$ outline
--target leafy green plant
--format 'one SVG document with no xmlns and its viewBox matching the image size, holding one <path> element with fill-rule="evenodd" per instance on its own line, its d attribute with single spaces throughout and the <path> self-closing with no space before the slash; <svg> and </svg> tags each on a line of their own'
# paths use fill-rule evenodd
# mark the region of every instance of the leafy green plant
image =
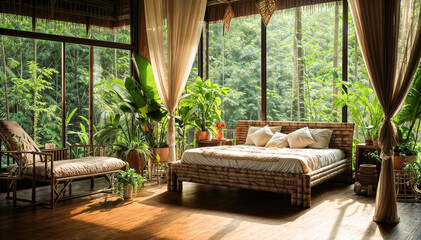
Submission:
<svg viewBox="0 0 421 240">
<path fill-rule="evenodd" d="M 164 173 L 166 177 L 166 173 L 167 173 L 165 169 L 165 163 L 161 163 L 160 160 L 161 160 L 159 154 L 158 154 L 155 156 L 158 163 L 158 168 L 162 170 L 160 171 L 159 172 L 159 179 L 161 179 L 164 175 Z"/>
<path fill-rule="evenodd" d="M 176 112 L 175 120 L 176 128 L 177 130 L 176 135 L 178 154 L 181 158 L 181 156 L 185 149 L 188 145 L 187 140 L 187 131 L 195 126 L 195 125 L 191 123 L 193 117 L 192 114 L 192 108 L 188 106 L 181 106 L 179 105 Z"/>
<path fill-rule="evenodd" d="M 144 136 L 142 132 L 138 126 L 139 122 L 128 114 L 117 114 L 114 116 L 110 116 L 109 122 L 95 135 L 97 137 L 99 144 L 106 144 L 112 146 L 110 154 L 115 154 L 119 157 L 127 157 L 130 152 L 137 152 L 141 156 L 143 153 L 146 157 L 150 157 L 150 151 Z"/>
<path fill-rule="evenodd" d="M 142 177 L 142 175 L 135 173 L 134 169 L 130 168 L 128 162 L 126 162 L 126 169 L 124 170 L 120 170 L 119 173 L 118 173 L 114 175 L 114 180 L 113 193 L 118 196 L 122 199 L 124 199 L 124 188 L 128 186 L 132 186 L 133 187 L 134 195 L 138 194 L 137 193 L 137 190 L 140 189 L 147 180 Z"/>
<path fill-rule="evenodd" d="M 418 185 L 418 187 L 421 183 L 421 164 L 419 159 L 417 159 L 407 163 L 404 169 L 405 170 L 409 173 L 411 173 L 412 171 L 413 177 L 409 181 L 410 184 Z"/>
<path fill-rule="evenodd" d="M 166 138 L 166 128 L 168 121 L 168 112 L 163 105 L 158 93 L 155 81 L 150 63 L 146 59 L 139 55 L 134 54 L 135 64 L 139 77 L 139 82 L 132 77 L 127 77 L 124 83 L 120 80 L 116 80 L 114 86 L 115 91 L 121 101 L 120 108 L 123 112 L 130 114 L 140 122 L 140 131 L 142 131 L 148 144 L 152 148 L 160 148 L 167 147 Z"/>
<path fill-rule="evenodd" d="M 402 158 L 406 158 L 408 156 L 413 156 L 418 154 L 418 151 L 417 151 L 413 149 L 409 146 L 406 144 L 399 144 L 394 147 L 394 152 L 399 154 Z"/>
<path fill-rule="evenodd" d="M 356 91 L 350 91 L 347 93 L 338 93 L 337 98 L 334 104 L 335 107 L 339 107 L 348 106 L 349 111 L 353 121 L 358 125 L 363 134 L 365 139 L 368 140 L 377 139 L 382 120 L 383 120 L 383 112 L 380 105 L 377 97 L 373 89 L 367 87 L 360 82 L 350 83 L 344 82 L 339 83 L 344 84 L 348 89 L 352 89 Z"/>
<path fill-rule="evenodd" d="M 404 143 L 410 146 L 414 151 L 417 146 L 418 142 L 418 138 L 420 134 L 421 118 L 421 64 L 417 70 L 414 80 L 414 83 L 407 96 L 404 103 L 403 107 L 397 116 L 396 121 L 399 126 L 400 126 L 398 130 L 401 136 L 400 142 Z M 409 126 L 404 126 L 407 122 Z"/>
<path fill-rule="evenodd" d="M 216 130 L 213 123 L 216 121 L 221 121 L 221 115 L 223 111 L 220 107 L 222 101 L 221 97 L 233 92 L 230 88 L 221 86 L 215 83 L 212 83 L 209 79 L 203 82 L 201 78 L 197 77 L 195 82 L 187 87 L 187 93 L 183 95 L 180 101 L 180 105 L 184 107 L 188 107 L 192 109 L 193 116 L 190 119 L 190 121 L 198 131 L 205 131 L 212 130 L 214 133 Z"/>
<path fill-rule="evenodd" d="M 382 160 L 379 155 L 379 154 L 378 150 L 373 151 L 375 152 L 368 152 L 364 155 L 367 157 L 377 160 L 379 162 L 383 161 Z"/>
</svg>

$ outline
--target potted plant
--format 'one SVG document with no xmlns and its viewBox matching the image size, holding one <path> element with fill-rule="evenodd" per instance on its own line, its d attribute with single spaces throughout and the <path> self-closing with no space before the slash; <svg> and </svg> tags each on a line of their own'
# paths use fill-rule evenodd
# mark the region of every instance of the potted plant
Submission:
<svg viewBox="0 0 421 240">
<path fill-rule="evenodd" d="M 421 194 L 421 164 L 419 160 L 417 159 L 415 159 L 410 162 L 408 162 L 404 169 L 405 170 L 409 173 L 412 173 L 413 176 L 414 177 L 409 180 L 408 184 L 413 186 L 414 191 L 419 195 Z"/>
<path fill-rule="evenodd" d="M 223 139 L 224 134 L 224 130 L 223 130 L 225 126 L 225 123 L 222 123 L 222 124 L 218 122 L 216 125 L 217 130 L 218 128 L 216 135 L 217 139 Z"/>
<path fill-rule="evenodd" d="M 145 166 L 145 159 L 151 155 L 149 148 L 145 141 L 145 139 L 139 127 L 139 122 L 135 119 L 133 114 L 129 114 L 123 113 L 122 115 L 118 114 L 114 116 L 111 115 L 109 120 L 96 135 L 97 139 L 100 144 L 107 144 L 112 147 L 109 154 L 117 156 L 126 161 L 135 169 L 136 173 L 142 174 Z"/>
<path fill-rule="evenodd" d="M 230 88 L 221 86 L 208 80 L 204 81 L 199 77 L 197 77 L 195 82 L 187 87 L 187 93 L 182 96 L 182 100 L 181 102 L 182 106 L 188 106 L 192 108 L 193 115 L 191 119 L 191 122 L 195 127 L 197 131 L 196 136 L 196 140 L 205 140 L 209 138 L 209 131 L 216 132 L 216 129 L 213 122 L 221 121 L 221 113 L 224 112 L 220 109 L 220 105 L 222 101 L 221 97 L 226 96 L 229 92 L 233 92 Z"/>
<path fill-rule="evenodd" d="M 127 77 L 124 82 L 117 79 L 114 83 L 115 91 L 120 99 L 121 100 L 120 109 L 124 112 L 134 115 L 139 125 L 139 130 L 143 136 L 152 153 L 151 160 L 156 161 L 154 156 L 159 153 L 161 157 L 161 161 L 167 161 L 168 157 L 168 146 L 166 140 L 166 129 L 168 121 L 168 112 L 163 105 L 158 93 L 151 66 L 149 62 L 146 59 L 139 55 L 135 54 L 133 60 L 135 68 L 139 77 L 139 81 L 136 81 L 134 77 Z"/>
<path fill-rule="evenodd" d="M 115 174 L 114 177 L 113 193 L 118 196 L 122 199 L 130 199 L 134 194 L 136 197 L 137 191 L 137 190 L 141 188 L 146 181 L 147 180 L 142 177 L 142 175 L 136 173 L 135 170 L 129 167 L 129 163 L 126 162 L 126 166 L 125 170 L 120 170 L 119 173 Z"/>
<path fill-rule="evenodd" d="M 418 152 L 406 144 L 399 144 L 394 147 L 394 151 L 395 153 L 393 157 L 394 169 L 400 170 L 404 168 L 407 163 L 412 161 L 416 161 L 418 157 Z"/>
<path fill-rule="evenodd" d="M 165 184 L 167 181 L 167 175 L 166 164 L 160 161 L 160 154 L 159 156 L 157 153 L 156 158 L 158 165 L 158 184 Z"/>
<path fill-rule="evenodd" d="M 397 167 L 401 170 L 403 162 L 414 162 L 417 158 L 417 148 L 419 148 L 419 142 L 418 138 L 420 134 L 421 118 L 421 67 L 418 67 L 417 71 L 414 78 L 414 83 L 409 92 L 405 100 L 403 107 L 394 120 L 398 126 L 398 141 L 399 143 L 395 148 L 394 164 L 396 158 L 396 164 L 395 168 Z"/>
</svg>

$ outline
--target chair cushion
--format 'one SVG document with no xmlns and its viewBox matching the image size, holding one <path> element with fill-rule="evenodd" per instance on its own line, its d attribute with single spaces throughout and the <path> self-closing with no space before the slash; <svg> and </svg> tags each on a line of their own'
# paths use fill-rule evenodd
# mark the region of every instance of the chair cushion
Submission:
<svg viewBox="0 0 421 240">
<path fill-rule="evenodd" d="M 0 136 L 2 140 L 10 151 L 19 151 L 19 137 L 22 144 L 22 151 L 29 152 L 41 152 L 34 141 L 16 121 L 8 121 L 0 120 Z M 33 158 L 33 154 L 22 154 L 22 161 L 24 165 L 32 164 Z M 41 158 L 39 155 L 35 155 L 35 162 L 41 162 Z M 12 137 L 13 133 L 15 136 Z"/>
<path fill-rule="evenodd" d="M 75 159 L 56 161 L 54 163 L 54 169 L 53 171 L 55 178 L 59 178 L 79 176 L 100 173 L 122 169 L 126 164 L 125 162 L 119 159 L 111 157 L 86 157 L 84 158 Z M 35 175 L 40 177 L 44 177 L 45 173 L 45 163 L 37 163 L 35 166 Z M 32 176 L 33 170 L 33 165 L 27 165 L 23 170 L 24 175 Z M 51 163 L 47 163 L 47 178 L 51 179 Z"/>
</svg>

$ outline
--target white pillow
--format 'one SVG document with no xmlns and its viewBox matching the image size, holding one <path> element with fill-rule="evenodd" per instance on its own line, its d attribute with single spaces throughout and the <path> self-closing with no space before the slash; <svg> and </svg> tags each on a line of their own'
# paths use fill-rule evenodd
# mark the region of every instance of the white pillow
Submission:
<svg viewBox="0 0 421 240">
<path fill-rule="evenodd" d="M 261 147 L 265 146 L 268 142 L 273 136 L 273 134 L 271 130 L 268 126 L 266 126 L 262 128 L 250 135 L 250 138 L 256 146 Z"/>
<path fill-rule="evenodd" d="M 249 126 L 246 141 L 244 144 L 247 145 L 254 145 L 253 141 L 250 139 L 250 135 L 252 134 L 258 130 L 263 128 L 264 127 Z M 273 133 L 280 132 L 282 128 L 282 126 L 272 126 L 274 127 L 269 127 L 272 132 Z"/>
<path fill-rule="evenodd" d="M 273 147 L 282 148 L 286 148 L 289 146 L 288 141 L 287 139 L 288 135 L 283 133 L 277 132 L 276 132 L 266 145 L 265 147 Z"/>
<path fill-rule="evenodd" d="M 312 148 L 316 148 L 321 149 L 328 148 L 333 131 L 332 129 L 309 129 L 312 136 L 316 143 L 308 145 L 307 147 Z"/>
<path fill-rule="evenodd" d="M 311 144 L 315 143 L 315 141 L 312 136 L 310 132 L 308 127 L 304 127 L 304 128 L 299 129 L 287 135 L 289 136 L 287 137 L 290 148 L 304 148 Z"/>
</svg>

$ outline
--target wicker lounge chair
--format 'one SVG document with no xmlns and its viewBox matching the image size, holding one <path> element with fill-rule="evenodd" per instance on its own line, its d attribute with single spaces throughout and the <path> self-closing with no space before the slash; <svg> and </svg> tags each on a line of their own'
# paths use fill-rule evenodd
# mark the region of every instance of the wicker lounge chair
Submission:
<svg viewBox="0 0 421 240">
<path fill-rule="evenodd" d="M 12 181 L 12 185 L 8 184 L 8 191 L 13 186 L 13 198 L 15 208 L 17 200 L 33 203 L 47 205 L 53 208 L 59 200 L 63 200 L 78 197 L 90 195 L 102 192 L 111 192 L 102 190 L 78 196 L 71 196 L 71 183 L 77 179 L 91 178 L 91 188 L 93 188 L 93 177 L 97 176 L 117 173 L 121 169 L 125 166 L 125 162 L 119 159 L 105 156 L 105 146 L 99 145 L 74 145 L 70 147 L 70 154 L 76 148 L 83 148 L 83 158 L 67 159 L 67 149 L 63 148 L 59 149 L 49 149 L 41 151 L 32 139 L 21 127 L 17 122 L 0 120 L 0 137 L 9 151 L 0 151 L 0 159 L 4 156 L 8 157 L 8 164 L 11 163 L 9 159 L 13 159 L 15 165 L 9 169 L 11 172 L 2 175 L 1 179 Z M 28 179 L 32 181 L 32 200 L 20 199 L 16 197 L 16 182 L 22 179 Z M 51 187 L 50 199 L 49 203 L 36 202 L 36 182 L 47 182 Z M 63 198 L 63 194 L 68 187 L 69 191 L 69 197 Z M 63 187 L 59 189 L 59 183 L 63 183 Z"/>
</svg>

